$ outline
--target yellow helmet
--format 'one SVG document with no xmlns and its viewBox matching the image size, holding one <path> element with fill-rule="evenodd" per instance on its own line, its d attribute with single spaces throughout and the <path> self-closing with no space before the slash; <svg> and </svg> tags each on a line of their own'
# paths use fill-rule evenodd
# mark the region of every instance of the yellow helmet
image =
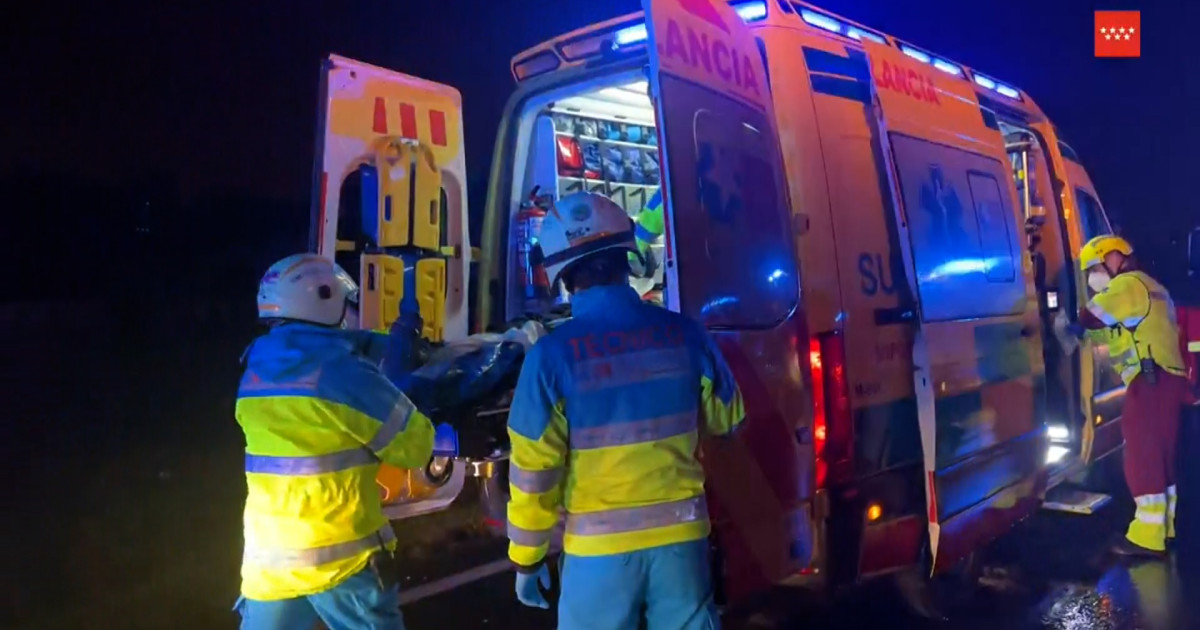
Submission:
<svg viewBox="0 0 1200 630">
<path fill-rule="evenodd" d="M 1106 256 L 1112 252 L 1118 252 L 1126 256 L 1132 256 L 1133 248 L 1125 239 L 1114 235 L 1099 235 L 1090 240 L 1080 249 L 1080 264 L 1081 270 L 1085 271 L 1094 266 L 1102 264 Z"/>
</svg>

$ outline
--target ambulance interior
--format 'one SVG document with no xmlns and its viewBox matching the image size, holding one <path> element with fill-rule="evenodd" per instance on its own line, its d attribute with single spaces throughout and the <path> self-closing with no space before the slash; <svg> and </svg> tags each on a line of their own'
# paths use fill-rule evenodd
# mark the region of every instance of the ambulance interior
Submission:
<svg viewBox="0 0 1200 630">
<path fill-rule="evenodd" d="M 507 312 L 509 319 L 527 313 L 545 313 L 569 302 L 562 285 L 549 287 L 546 278 L 539 279 L 529 249 L 535 243 L 541 215 L 530 197 L 535 189 L 544 203 L 583 191 L 603 194 L 625 209 L 635 223 L 658 189 L 661 174 L 655 117 L 644 74 L 638 73 L 605 77 L 600 83 L 574 85 L 530 99 L 520 119 L 512 187 Z M 652 262 L 648 268 L 633 260 L 631 283 L 645 299 L 664 301 L 663 240 L 660 236 L 650 245 Z"/>
</svg>

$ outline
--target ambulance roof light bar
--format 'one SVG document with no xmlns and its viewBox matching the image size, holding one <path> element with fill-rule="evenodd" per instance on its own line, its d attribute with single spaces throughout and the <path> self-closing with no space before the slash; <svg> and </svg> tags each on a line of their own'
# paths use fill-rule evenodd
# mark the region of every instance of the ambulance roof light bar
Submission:
<svg viewBox="0 0 1200 630">
<path fill-rule="evenodd" d="M 803 20 L 809 24 L 827 31 L 839 34 L 843 34 L 844 26 L 841 22 L 829 16 L 824 15 L 808 9 L 801 9 L 800 13 Z"/>
<path fill-rule="evenodd" d="M 752 22 L 764 19 L 767 15 L 767 6 L 765 0 L 753 0 L 745 2 L 730 3 L 744 22 Z"/>
<path fill-rule="evenodd" d="M 866 39 L 881 45 L 886 45 L 887 43 L 886 39 L 882 36 L 873 32 L 864 30 L 854 26 L 848 26 L 846 33 L 847 36 L 853 39 L 858 40 Z"/>
<path fill-rule="evenodd" d="M 906 55 L 923 63 L 929 64 L 932 60 L 931 56 L 922 51 L 907 45 L 902 44 L 900 47 L 902 51 Z"/>
<path fill-rule="evenodd" d="M 613 45 L 614 49 L 644 42 L 649 38 L 645 22 L 617 30 L 614 35 Z M 731 5 L 744 22 L 754 22 L 765 18 L 767 14 L 766 0 L 751 0 L 743 2 L 732 3 Z"/>
<path fill-rule="evenodd" d="M 923 63 L 931 64 L 936 68 L 946 73 L 956 77 L 964 77 L 964 70 L 957 64 L 941 58 L 935 57 L 924 51 L 905 44 L 901 44 L 900 48 L 906 55 Z"/>
<path fill-rule="evenodd" d="M 1022 102 L 1023 98 L 1018 90 L 1013 87 L 999 82 L 984 75 L 973 73 L 973 79 L 976 84 L 984 88 L 998 93 L 1008 98 Z"/>
<path fill-rule="evenodd" d="M 880 34 L 844 22 L 834 17 L 796 5 L 801 18 L 807 23 L 823 30 L 845 36 L 858 41 L 865 39 L 880 44 L 887 45 L 887 39 Z"/>
</svg>

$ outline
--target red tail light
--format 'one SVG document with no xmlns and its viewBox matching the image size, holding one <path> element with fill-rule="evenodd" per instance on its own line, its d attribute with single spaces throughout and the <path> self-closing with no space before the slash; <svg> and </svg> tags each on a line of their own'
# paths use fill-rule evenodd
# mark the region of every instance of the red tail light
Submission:
<svg viewBox="0 0 1200 630">
<path fill-rule="evenodd" d="M 827 486 L 830 481 L 835 483 L 848 480 L 853 473 L 853 451 L 854 431 L 845 366 L 844 342 L 840 333 L 830 332 L 811 338 L 809 344 L 809 365 L 812 377 L 814 415 L 813 424 L 813 439 L 816 462 L 816 481 L 819 488 Z"/>
</svg>

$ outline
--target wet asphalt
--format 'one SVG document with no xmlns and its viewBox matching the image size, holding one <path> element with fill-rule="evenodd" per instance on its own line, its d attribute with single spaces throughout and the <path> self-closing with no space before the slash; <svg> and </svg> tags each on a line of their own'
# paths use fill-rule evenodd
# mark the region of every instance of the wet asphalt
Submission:
<svg viewBox="0 0 1200 630">
<path fill-rule="evenodd" d="M 1164 560 L 1127 561 L 1112 556 L 1107 549 L 1119 538 L 1132 508 L 1124 502 L 1114 502 L 1092 517 L 1043 512 L 991 546 L 986 553 L 981 579 L 969 592 L 941 611 L 942 619 L 928 619 L 913 613 L 892 580 L 882 580 L 842 593 L 831 600 L 815 601 L 810 593 L 782 589 L 766 595 L 756 607 L 726 615 L 723 627 L 736 629 L 973 630 L 1200 630 L 1200 563 L 1191 561 L 1192 553 L 1185 549 Z M 409 628 L 554 629 L 554 613 L 520 607 L 512 594 L 513 574 L 505 572 L 405 606 L 404 611 Z"/>
</svg>

